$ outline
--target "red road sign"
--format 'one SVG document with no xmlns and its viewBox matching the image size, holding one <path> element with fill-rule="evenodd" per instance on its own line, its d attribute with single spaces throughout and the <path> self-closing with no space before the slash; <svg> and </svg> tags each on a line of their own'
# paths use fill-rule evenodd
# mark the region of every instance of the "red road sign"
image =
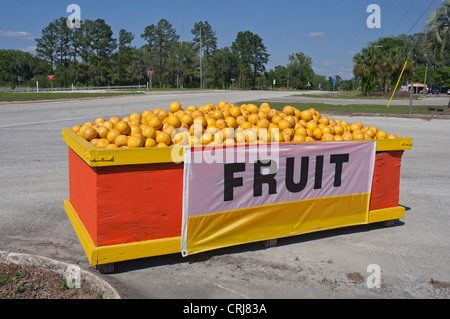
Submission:
<svg viewBox="0 0 450 319">
<path fill-rule="evenodd" d="M 49 80 L 54 80 L 54 75 L 48 75 L 47 78 Z"/>
<path fill-rule="evenodd" d="M 154 75 L 155 72 L 153 70 L 149 70 L 148 73 L 148 75 Z"/>
</svg>

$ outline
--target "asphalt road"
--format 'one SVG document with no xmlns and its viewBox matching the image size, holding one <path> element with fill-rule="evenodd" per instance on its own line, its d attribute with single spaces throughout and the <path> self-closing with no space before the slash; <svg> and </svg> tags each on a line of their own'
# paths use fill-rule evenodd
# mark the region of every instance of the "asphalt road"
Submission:
<svg viewBox="0 0 450 319">
<path fill-rule="evenodd" d="M 147 298 L 434 298 L 450 298 L 450 223 L 449 219 L 450 195 L 450 172 L 448 168 L 450 155 L 450 120 L 432 120 L 374 117 L 338 117 L 352 122 L 359 121 L 377 126 L 395 134 L 412 137 L 414 142 L 413 149 L 405 152 L 402 162 L 400 193 L 400 204 L 407 208 L 406 216 L 392 227 L 383 228 L 378 225 L 359 226 L 279 239 L 276 247 L 266 248 L 260 243 L 231 247 L 184 258 L 179 254 L 123 262 L 117 264 L 115 274 L 101 275 L 121 291 L 124 297 Z M 236 91 L 210 92 L 165 93 L 133 97 L 22 103 L 0 105 L 0 250 L 34 254 L 80 265 L 84 269 L 90 268 L 84 252 L 63 209 L 63 200 L 68 198 L 67 147 L 61 136 L 61 129 L 99 117 L 122 116 L 158 107 L 167 108 L 171 101 L 177 100 L 185 106 L 225 100 L 231 103 L 248 100 L 280 99 L 289 94 L 284 92 Z M 374 263 L 381 268 L 381 288 L 369 288 L 367 282 L 371 273 L 366 270 Z"/>
</svg>

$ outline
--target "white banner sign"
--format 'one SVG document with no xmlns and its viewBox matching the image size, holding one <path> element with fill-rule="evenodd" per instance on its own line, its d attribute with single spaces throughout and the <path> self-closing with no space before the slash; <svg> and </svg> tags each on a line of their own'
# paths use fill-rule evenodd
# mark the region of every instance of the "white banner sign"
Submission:
<svg viewBox="0 0 450 319">
<path fill-rule="evenodd" d="M 215 147 L 214 153 L 186 148 L 184 166 L 184 182 L 182 246 L 186 243 L 187 229 L 187 221 L 189 217 L 236 210 L 243 208 L 298 201 L 309 199 L 364 193 L 370 193 L 372 182 L 376 145 L 375 141 L 365 141 L 361 142 L 346 142 L 286 144 L 281 143 L 271 150 L 266 148 L 261 152 L 262 145 L 227 147 Z"/>
</svg>

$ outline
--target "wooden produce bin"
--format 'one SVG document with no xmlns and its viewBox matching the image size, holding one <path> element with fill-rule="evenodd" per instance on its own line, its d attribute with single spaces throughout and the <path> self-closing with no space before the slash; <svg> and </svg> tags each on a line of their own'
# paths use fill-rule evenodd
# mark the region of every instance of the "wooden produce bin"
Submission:
<svg viewBox="0 0 450 319">
<path fill-rule="evenodd" d="M 91 265 L 98 265 L 102 272 L 111 272 L 115 262 L 181 252 L 181 238 L 183 195 L 183 163 L 174 163 L 171 158 L 171 147 L 140 148 L 132 149 L 99 149 L 80 137 L 67 127 L 62 132 L 63 139 L 68 146 L 68 155 L 70 198 L 64 201 L 64 208 L 70 220 Z M 412 149 L 412 138 L 398 138 L 390 140 L 376 140 L 376 156 L 367 223 L 391 221 L 404 217 L 405 208 L 399 205 L 399 191 L 401 160 L 404 150 Z M 334 229 L 350 225 L 333 225 Z"/>
</svg>

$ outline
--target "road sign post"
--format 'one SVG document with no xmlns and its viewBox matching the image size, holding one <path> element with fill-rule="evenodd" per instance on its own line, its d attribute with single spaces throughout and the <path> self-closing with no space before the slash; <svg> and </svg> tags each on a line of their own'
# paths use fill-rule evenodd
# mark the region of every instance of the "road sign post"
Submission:
<svg viewBox="0 0 450 319">
<path fill-rule="evenodd" d="M 49 80 L 51 80 L 51 86 L 52 92 L 54 87 L 53 85 L 54 75 L 48 75 L 47 78 Z"/>
<path fill-rule="evenodd" d="M 148 73 L 149 77 L 150 89 L 152 88 L 152 76 L 154 75 L 154 71 L 153 70 L 149 70 Z"/>
</svg>

